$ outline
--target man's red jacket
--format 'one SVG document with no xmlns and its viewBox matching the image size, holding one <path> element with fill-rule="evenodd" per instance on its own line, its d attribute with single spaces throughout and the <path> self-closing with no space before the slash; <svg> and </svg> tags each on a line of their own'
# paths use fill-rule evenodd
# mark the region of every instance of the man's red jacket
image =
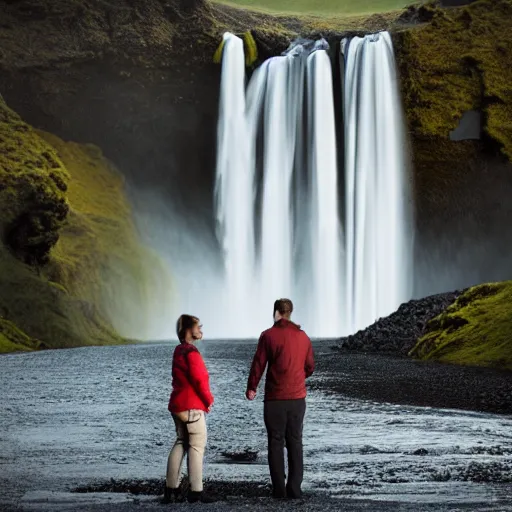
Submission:
<svg viewBox="0 0 512 512">
<path fill-rule="evenodd" d="M 194 345 L 187 343 L 182 343 L 175 348 L 172 366 L 172 391 L 169 402 L 168 408 L 170 412 L 177 413 L 189 410 L 201 410 L 207 412 L 209 407 L 213 404 L 214 399 L 211 393 L 209 383 L 209 375 L 203 359 L 199 351 Z"/>
<path fill-rule="evenodd" d="M 314 357 L 311 341 L 304 331 L 297 324 L 285 319 L 280 319 L 272 327 L 261 334 L 253 361 L 248 381 L 247 389 L 255 392 L 268 363 L 265 390 L 265 400 L 283 400 L 302 399 L 306 397 L 306 389 L 305 380 L 314 373 Z"/>
</svg>

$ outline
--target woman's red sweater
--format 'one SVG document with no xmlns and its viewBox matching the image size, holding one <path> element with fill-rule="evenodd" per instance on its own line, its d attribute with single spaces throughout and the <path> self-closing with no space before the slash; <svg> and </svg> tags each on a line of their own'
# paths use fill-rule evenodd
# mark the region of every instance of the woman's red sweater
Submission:
<svg viewBox="0 0 512 512">
<path fill-rule="evenodd" d="M 170 412 L 177 413 L 193 409 L 208 412 L 208 408 L 213 404 L 214 399 L 209 387 L 209 375 L 203 359 L 199 351 L 194 345 L 187 343 L 182 343 L 175 348 L 172 365 L 172 391 L 169 402 L 168 408 Z"/>
</svg>

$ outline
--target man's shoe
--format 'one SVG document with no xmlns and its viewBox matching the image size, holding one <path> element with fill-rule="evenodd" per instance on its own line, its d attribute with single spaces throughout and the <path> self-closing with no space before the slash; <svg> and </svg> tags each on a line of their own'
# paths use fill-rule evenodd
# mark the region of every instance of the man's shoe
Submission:
<svg viewBox="0 0 512 512">
<path fill-rule="evenodd" d="M 199 492 L 189 491 L 188 496 L 188 502 L 191 503 L 198 503 L 196 502 L 205 503 L 213 503 L 217 501 L 219 501 L 212 496 L 207 494 L 203 492 Z"/>
<path fill-rule="evenodd" d="M 299 500 L 303 499 L 303 493 L 301 492 L 297 493 L 293 492 L 288 489 L 287 490 L 287 498 L 291 500 Z"/>
</svg>

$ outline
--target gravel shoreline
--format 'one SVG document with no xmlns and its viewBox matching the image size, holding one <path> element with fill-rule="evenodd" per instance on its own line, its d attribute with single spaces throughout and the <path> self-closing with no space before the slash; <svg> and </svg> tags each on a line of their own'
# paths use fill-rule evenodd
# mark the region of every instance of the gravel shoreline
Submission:
<svg viewBox="0 0 512 512">
<path fill-rule="evenodd" d="M 392 355 L 375 355 L 351 353 L 341 353 L 337 350 L 330 354 L 320 354 L 317 358 L 318 370 L 322 372 L 323 378 L 313 383 L 312 387 L 359 399 L 408 405 L 465 410 L 503 414 L 512 414 L 512 372 L 479 367 L 467 367 L 431 362 L 420 361 Z"/>
<path fill-rule="evenodd" d="M 403 303 L 396 312 L 387 317 L 380 319 L 367 328 L 345 338 L 338 339 L 331 355 L 319 358 L 318 367 L 330 377 L 314 384 L 320 389 L 325 389 L 351 397 L 382 402 L 505 414 L 512 414 L 512 372 L 490 368 L 468 367 L 408 359 L 407 355 L 426 331 L 428 322 L 440 314 L 456 301 L 463 291 L 453 291 Z M 349 373 L 350 379 L 343 377 Z"/>
</svg>

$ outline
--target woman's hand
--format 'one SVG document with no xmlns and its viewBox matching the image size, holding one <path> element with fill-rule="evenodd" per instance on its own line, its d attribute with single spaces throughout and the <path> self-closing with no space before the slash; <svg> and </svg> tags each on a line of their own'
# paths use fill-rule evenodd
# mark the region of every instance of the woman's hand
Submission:
<svg viewBox="0 0 512 512">
<path fill-rule="evenodd" d="M 213 402 L 209 405 L 208 409 L 208 413 L 210 413 L 214 404 Z"/>
</svg>

